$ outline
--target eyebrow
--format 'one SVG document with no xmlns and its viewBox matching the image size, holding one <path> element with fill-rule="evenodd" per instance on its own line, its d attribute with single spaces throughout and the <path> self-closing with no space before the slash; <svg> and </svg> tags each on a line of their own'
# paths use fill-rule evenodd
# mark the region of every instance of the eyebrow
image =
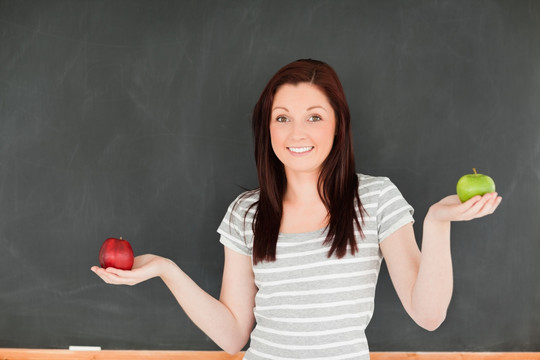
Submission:
<svg viewBox="0 0 540 360">
<path fill-rule="evenodd" d="M 317 108 L 323 109 L 324 111 L 328 112 L 328 111 L 325 107 L 318 105 L 314 105 L 316 106 L 312 106 L 306 109 L 306 111 L 310 111 Z M 272 109 L 272 111 L 274 111 L 279 109 L 286 110 L 284 111 L 289 112 L 289 110 L 285 107 L 281 106 L 277 106 Z"/>
<path fill-rule="evenodd" d="M 320 105 L 315 105 L 317 106 L 308 107 L 310 108 L 306 109 L 308 111 L 318 108 L 322 109 L 327 112 L 329 111 L 324 107 Z"/>
</svg>

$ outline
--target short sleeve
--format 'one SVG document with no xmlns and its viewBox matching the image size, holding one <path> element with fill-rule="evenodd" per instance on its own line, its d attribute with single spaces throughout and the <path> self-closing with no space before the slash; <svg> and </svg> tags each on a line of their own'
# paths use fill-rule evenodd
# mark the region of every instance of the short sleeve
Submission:
<svg viewBox="0 0 540 360">
<path fill-rule="evenodd" d="M 378 233 L 379 242 L 381 242 L 394 232 L 403 226 L 409 223 L 414 223 L 414 219 L 413 217 L 414 211 L 411 205 L 408 204 L 398 189 L 388 178 L 384 178 L 383 184 L 381 190 L 378 201 L 377 213 Z"/>
<path fill-rule="evenodd" d="M 251 214 L 254 212 L 248 204 L 254 202 L 243 199 L 241 195 L 230 205 L 222 221 L 217 230 L 220 235 L 220 242 L 225 246 L 238 253 L 249 256 L 252 254 L 252 236 L 253 232 L 251 227 L 252 221 Z"/>
</svg>

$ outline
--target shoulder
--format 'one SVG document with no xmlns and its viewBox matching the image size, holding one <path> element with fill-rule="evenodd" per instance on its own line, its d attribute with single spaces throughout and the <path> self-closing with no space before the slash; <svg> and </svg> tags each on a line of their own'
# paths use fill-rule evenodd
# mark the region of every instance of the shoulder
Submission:
<svg viewBox="0 0 540 360">
<path fill-rule="evenodd" d="M 375 176 L 360 174 L 358 174 L 359 178 L 359 188 L 358 193 L 361 201 L 365 208 L 372 207 L 376 207 L 380 210 L 393 203 L 396 205 L 402 202 L 406 202 L 401 192 L 398 188 L 388 177 L 382 176 Z"/>
<path fill-rule="evenodd" d="M 259 189 L 254 190 L 246 191 L 236 197 L 229 207 L 227 213 L 232 223 L 236 223 L 237 225 L 249 223 L 252 223 L 256 212 L 257 206 L 259 199 Z"/>
<path fill-rule="evenodd" d="M 376 222 L 378 238 L 379 243 L 405 224 L 414 223 L 414 209 L 405 199 L 398 188 L 388 177 L 380 176 L 372 176 L 359 174 L 359 194 L 363 207 L 368 212 L 368 217 Z"/>
<path fill-rule="evenodd" d="M 254 190 L 246 191 L 237 196 L 235 200 L 231 204 L 229 208 L 230 212 L 238 214 L 245 214 L 249 211 L 254 210 L 256 204 L 259 200 L 259 196 L 260 192 L 258 188 Z"/>
<path fill-rule="evenodd" d="M 381 191 L 390 186 L 395 187 L 395 186 L 388 177 L 380 176 L 376 176 L 361 174 L 357 174 L 359 181 L 359 194 L 367 193 L 377 191 Z"/>
<path fill-rule="evenodd" d="M 247 191 L 237 196 L 235 200 L 230 204 L 226 214 L 223 219 L 218 229 L 218 233 L 221 235 L 220 242 L 231 249 L 244 255 L 250 255 L 253 241 L 253 232 L 252 227 L 256 210 L 256 205 L 259 198 L 259 190 Z"/>
</svg>

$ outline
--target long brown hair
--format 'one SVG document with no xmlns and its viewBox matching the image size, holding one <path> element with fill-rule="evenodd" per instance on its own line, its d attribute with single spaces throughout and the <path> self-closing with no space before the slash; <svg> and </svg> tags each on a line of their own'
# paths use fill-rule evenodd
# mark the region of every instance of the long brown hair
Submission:
<svg viewBox="0 0 540 360">
<path fill-rule="evenodd" d="M 276 247 L 283 209 L 282 203 L 287 181 L 283 165 L 279 160 L 272 149 L 269 126 L 274 96 L 280 85 L 306 82 L 315 85 L 325 93 L 335 113 L 336 121 L 336 134 L 331 152 L 323 163 L 318 182 L 319 195 L 329 214 L 328 233 L 324 244 L 331 244 L 328 257 L 334 253 L 340 258 L 346 254 L 348 245 L 353 255 L 358 249 L 354 234 L 355 226 L 363 237 L 361 226 L 357 214 L 357 208 L 363 221 L 363 210 L 358 193 L 358 178 L 356 172 L 350 132 L 350 112 L 341 83 L 336 73 L 328 64 L 313 59 L 304 59 L 290 63 L 279 70 L 270 80 L 264 89 L 253 111 L 252 122 L 255 147 L 255 155 L 259 184 L 259 196 L 253 226 L 254 235 L 253 252 L 253 260 L 255 264 L 260 261 L 274 261 L 276 257 Z"/>
</svg>

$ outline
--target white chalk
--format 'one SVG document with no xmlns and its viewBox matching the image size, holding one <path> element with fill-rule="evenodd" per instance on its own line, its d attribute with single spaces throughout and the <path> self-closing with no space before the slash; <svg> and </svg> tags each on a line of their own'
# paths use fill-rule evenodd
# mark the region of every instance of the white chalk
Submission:
<svg viewBox="0 0 540 360">
<path fill-rule="evenodd" d="M 99 346 L 71 346 L 70 344 L 69 349 L 71 351 L 101 351 L 101 347 Z"/>
</svg>

